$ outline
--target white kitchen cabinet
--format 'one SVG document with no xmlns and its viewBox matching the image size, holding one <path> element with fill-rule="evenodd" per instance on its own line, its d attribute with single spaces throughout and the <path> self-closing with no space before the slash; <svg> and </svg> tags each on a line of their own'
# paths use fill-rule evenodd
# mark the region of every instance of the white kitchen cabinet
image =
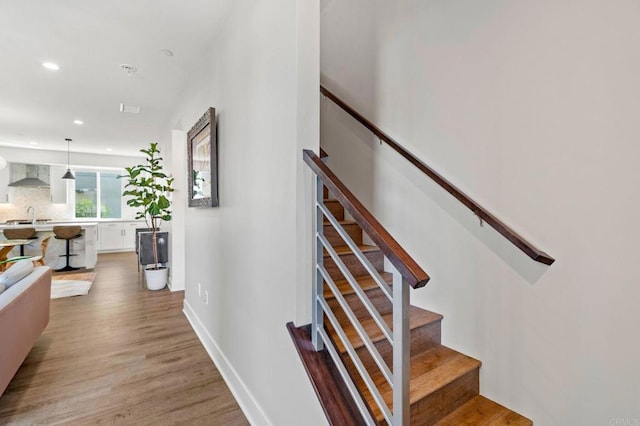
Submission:
<svg viewBox="0 0 640 426">
<path fill-rule="evenodd" d="M 9 203 L 9 188 L 8 186 L 10 182 L 10 168 L 8 163 L 4 169 L 0 170 L 0 204 Z"/>
<path fill-rule="evenodd" d="M 50 180 L 49 178 L 50 190 L 51 202 L 55 204 L 68 204 L 68 185 L 72 182 L 68 180 L 61 179 L 67 169 L 63 166 L 57 166 L 51 165 L 49 171 L 50 169 Z"/>
<path fill-rule="evenodd" d="M 100 251 L 123 250 L 123 230 L 122 223 L 118 222 L 112 222 L 108 223 L 99 223 L 99 245 Z"/>
<path fill-rule="evenodd" d="M 135 230 L 138 228 L 142 228 L 146 227 L 145 222 L 126 222 L 123 227 L 124 229 L 123 235 L 124 239 L 123 244 L 124 248 L 128 250 L 136 250 L 136 244 L 135 237 L 136 239 L 136 234 Z"/>
<path fill-rule="evenodd" d="M 135 251 L 135 228 L 143 228 L 146 226 L 144 222 L 108 222 L 99 224 L 99 251 Z"/>
</svg>

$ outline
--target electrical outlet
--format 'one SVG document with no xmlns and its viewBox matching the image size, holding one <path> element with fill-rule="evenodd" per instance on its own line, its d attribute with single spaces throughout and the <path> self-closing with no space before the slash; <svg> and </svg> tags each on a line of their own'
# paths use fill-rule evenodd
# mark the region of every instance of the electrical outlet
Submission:
<svg viewBox="0 0 640 426">
<path fill-rule="evenodd" d="M 199 282 L 197 283 L 198 289 L 198 295 L 200 298 L 201 294 L 201 283 Z"/>
<path fill-rule="evenodd" d="M 208 305 L 208 292 L 209 291 L 205 290 L 204 295 L 204 303 Z"/>
</svg>

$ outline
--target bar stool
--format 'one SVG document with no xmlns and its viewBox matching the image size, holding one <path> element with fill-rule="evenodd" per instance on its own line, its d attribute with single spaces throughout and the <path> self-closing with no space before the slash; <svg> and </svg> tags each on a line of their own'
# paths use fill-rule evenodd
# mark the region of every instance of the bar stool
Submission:
<svg viewBox="0 0 640 426">
<path fill-rule="evenodd" d="M 41 255 L 32 257 L 31 259 L 35 267 L 36 266 L 45 266 L 45 261 L 44 259 L 46 255 L 46 251 L 49 241 L 52 236 L 53 235 L 49 235 L 41 241 Z"/>
<path fill-rule="evenodd" d="M 31 227 L 27 228 L 11 228 L 3 230 L 3 234 L 7 240 L 18 240 L 23 239 L 34 240 L 38 238 L 36 234 L 36 229 Z M 20 246 L 20 256 L 24 256 L 24 244 Z"/>
<path fill-rule="evenodd" d="M 78 254 L 70 254 L 70 241 L 77 238 L 81 237 L 81 226 L 53 226 L 53 232 L 56 239 L 61 239 L 66 240 L 66 252 L 64 255 L 60 255 L 60 257 L 66 257 L 66 266 L 60 269 L 57 269 L 56 272 L 77 270 L 82 268 L 72 267 L 70 265 L 70 256 L 75 256 Z"/>
</svg>

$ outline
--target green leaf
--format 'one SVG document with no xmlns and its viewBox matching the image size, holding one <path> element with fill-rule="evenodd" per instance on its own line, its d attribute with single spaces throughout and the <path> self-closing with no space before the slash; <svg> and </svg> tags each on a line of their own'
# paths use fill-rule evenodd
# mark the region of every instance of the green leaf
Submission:
<svg viewBox="0 0 640 426">
<path fill-rule="evenodd" d="M 160 195 L 158 198 L 158 204 L 159 208 L 164 209 L 166 209 L 170 207 L 170 202 L 164 195 Z"/>
</svg>

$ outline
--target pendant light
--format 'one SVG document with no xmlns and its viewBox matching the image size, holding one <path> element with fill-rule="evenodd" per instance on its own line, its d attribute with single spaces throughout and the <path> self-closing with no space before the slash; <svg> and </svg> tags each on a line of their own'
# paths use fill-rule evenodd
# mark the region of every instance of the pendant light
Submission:
<svg viewBox="0 0 640 426">
<path fill-rule="evenodd" d="M 65 140 L 67 141 L 68 147 L 68 154 L 67 169 L 65 173 L 62 177 L 62 179 L 66 179 L 75 180 L 75 177 L 73 173 L 70 168 L 70 143 L 73 139 L 66 138 Z"/>
</svg>

